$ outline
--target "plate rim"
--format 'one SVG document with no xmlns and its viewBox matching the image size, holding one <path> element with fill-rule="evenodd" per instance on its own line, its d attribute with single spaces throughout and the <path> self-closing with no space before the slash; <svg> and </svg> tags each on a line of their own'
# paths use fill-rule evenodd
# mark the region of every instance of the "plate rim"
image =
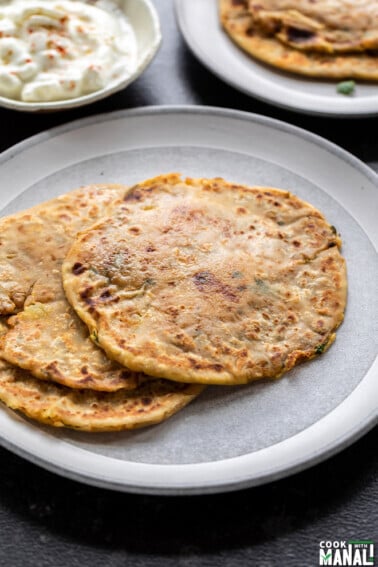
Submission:
<svg viewBox="0 0 378 567">
<path fill-rule="evenodd" d="M 342 118 L 357 118 L 378 116 L 378 103 L 375 109 L 360 109 L 358 110 L 345 108 L 340 111 L 335 111 L 324 109 L 324 107 L 313 106 L 306 103 L 299 107 L 292 103 L 286 103 L 281 99 L 267 95 L 263 95 L 255 91 L 241 85 L 235 80 L 223 71 L 223 68 L 216 66 L 206 55 L 194 40 L 185 24 L 184 15 L 184 10 L 185 0 L 174 0 L 175 13 L 177 25 L 187 46 L 194 56 L 211 72 L 221 80 L 246 95 L 257 99 L 265 103 L 300 114 L 304 114 L 327 117 Z M 323 102 L 323 106 L 325 102 L 319 100 L 319 106 Z M 299 74 L 294 76 L 301 78 Z M 301 95 L 297 93 L 301 100 Z M 212 0 L 214 3 L 218 0 Z"/>
<path fill-rule="evenodd" d="M 279 471 L 272 471 L 268 469 L 255 478 L 243 477 L 211 484 L 190 486 L 172 486 L 162 484 L 158 486 L 147 486 L 136 482 L 127 484 L 122 480 L 108 480 L 105 475 L 101 477 L 88 468 L 86 473 L 77 466 L 69 468 L 38 455 L 34 452 L 23 449 L 9 440 L 5 440 L 0 436 L 0 446 L 23 459 L 50 472 L 65 478 L 99 488 L 125 493 L 164 496 L 206 495 L 233 492 L 259 486 L 280 480 L 305 471 L 335 456 L 356 442 L 370 431 L 378 426 L 378 417 L 372 412 L 370 417 L 358 431 L 354 431 L 352 435 L 346 433 L 337 439 L 337 446 L 331 445 L 321 452 L 314 453 L 311 458 L 304 462 L 299 459 L 295 461 L 286 469 Z M 142 463 L 131 463 L 136 467 L 146 467 L 155 475 L 160 472 L 168 472 L 174 467 L 179 474 L 180 469 L 185 469 L 188 465 L 158 465 Z M 75 452 L 88 453 L 93 456 L 89 451 L 73 446 Z M 116 459 L 100 455 L 101 458 L 109 462 L 115 462 Z M 201 463 L 192 466 L 200 467 L 209 463 Z M 226 460 L 233 461 L 241 457 L 235 457 Z M 215 461 L 216 465 L 225 461 Z M 62 444 L 67 444 L 64 440 Z"/>
<path fill-rule="evenodd" d="M 200 494 L 233 491 L 277 480 L 306 469 L 336 454 L 354 442 L 371 429 L 378 423 L 378 407 L 351 428 L 344 429 L 342 434 L 309 457 L 301 456 L 286 467 L 263 472 L 257 477 L 250 476 L 204 485 L 190 485 L 172 486 L 160 484 L 158 486 L 134 483 L 121 482 L 102 477 L 88 469 L 84 471 L 77 467 L 60 465 L 52 459 L 44 458 L 40 452 L 17 443 L 0 433 L 0 445 L 38 465 L 62 476 L 104 488 L 122 491 L 149 494 Z M 272 128 L 276 128 L 303 138 L 327 150 L 356 168 L 378 187 L 378 176 L 373 169 L 344 149 L 318 135 L 279 120 L 242 111 L 204 106 L 175 106 L 144 107 L 101 114 L 76 120 L 39 133 L 18 143 L 0 154 L 0 165 L 32 146 L 70 131 L 94 124 L 109 122 L 123 118 L 154 115 L 197 114 L 221 118 L 228 117 L 260 124 Z M 48 449 L 52 439 L 35 425 L 31 424 L 5 409 L 0 416 L 0 423 L 17 428 L 25 429 L 32 438 L 34 429 L 42 444 L 44 438 Z M 68 445 L 75 454 L 85 455 L 90 454 L 92 458 L 110 461 L 117 461 L 116 459 L 92 453 L 53 436 L 53 442 L 59 446 Z M 157 465 L 124 461 L 120 463 L 150 470 L 185 470 L 189 465 Z M 305 431 L 327 418 L 350 399 L 365 381 L 367 376 L 374 372 L 378 366 L 377 359 L 368 370 L 365 376 L 353 391 L 334 409 Z M 222 463 L 257 454 L 259 451 L 221 461 L 194 464 L 188 467 L 218 466 Z M 261 450 L 268 450 L 287 441 L 284 441 Z M 304 432 L 301 432 L 287 439 L 292 439 Z"/>
<path fill-rule="evenodd" d="M 352 153 L 324 137 L 311 131 L 276 118 L 242 110 L 214 106 L 181 104 L 175 105 L 143 105 L 130 109 L 124 109 L 96 114 L 61 124 L 28 137 L 13 145 L 0 153 L 0 165 L 25 149 L 64 133 L 75 130 L 84 126 L 116 120 L 125 116 L 134 116 L 156 114 L 170 114 L 174 113 L 187 114 L 211 114 L 212 116 L 236 118 L 245 121 L 256 122 L 265 126 L 271 125 L 282 131 L 299 136 L 331 152 L 368 176 L 372 182 L 378 183 L 378 172 Z"/>
</svg>

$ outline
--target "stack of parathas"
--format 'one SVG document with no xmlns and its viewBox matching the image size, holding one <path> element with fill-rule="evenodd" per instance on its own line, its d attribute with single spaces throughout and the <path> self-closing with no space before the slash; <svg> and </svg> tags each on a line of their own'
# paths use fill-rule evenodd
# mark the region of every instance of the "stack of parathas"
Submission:
<svg viewBox="0 0 378 567">
<path fill-rule="evenodd" d="M 134 373 L 112 361 L 91 341 L 87 329 L 66 301 L 62 287 L 61 264 L 78 231 L 111 212 L 123 199 L 127 188 L 119 186 L 93 186 L 85 187 L 27 211 L 3 219 L 0 224 L 0 311 L 4 318 L 2 328 L 4 332 L 0 340 L 0 354 L 2 358 L 0 370 L 0 397 L 8 406 L 42 422 L 57 426 L 63 425 L 90 431 L 128 429 L 156 423 L 170 416 L 190 401 L 201 391 L 201 387 L 153 379 L 138 373 Z"/>
<path fill-rule="evenodd" d="M 84 187 L 48 203 L 3 219 L 0 224 L 0 299 L 1 327 L 0 398 L 10 407 L 44 423 L 92 431 L 129 429 L 162 421 L 187 404 L 202 391 L 204 384 L 241 384 L 260 378 L 277 378 L 300 361 L 319 355 L 334 341 L 336 328 L 342 322 L 346 298 L 345 264 L 340 252 L 341 240 L 319 211 L 287 192 L 276 189 L 233 185 L 221 179 L 183 179 L 174 173 L 140 183 L 131 189 L 110 185 Z"/>
<path fill-rule="evenodd" d="M 219 0 L 221 24 L 230 37 L 244 50 L 257 59 L 284 70 L 314 77 L 331 78 L 354 78 L 378 81 L 378 2 L 374 0 Z"/>
</svg>

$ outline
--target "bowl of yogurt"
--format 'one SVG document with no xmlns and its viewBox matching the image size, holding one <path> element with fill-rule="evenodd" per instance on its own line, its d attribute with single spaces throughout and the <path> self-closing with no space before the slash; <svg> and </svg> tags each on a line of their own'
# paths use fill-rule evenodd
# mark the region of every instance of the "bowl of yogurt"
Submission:
<svg viewBox="0 0 378 567">
<path fill-rule="evenodd" d="M 58 110 L 77 107 L 99 100 L 125 88 L 143 72 L 155 56 L 161 42 L 161 33 L 158 15 L 150 0 L 0 0 L 0 106 L 25 111 Z"/>
</svg>

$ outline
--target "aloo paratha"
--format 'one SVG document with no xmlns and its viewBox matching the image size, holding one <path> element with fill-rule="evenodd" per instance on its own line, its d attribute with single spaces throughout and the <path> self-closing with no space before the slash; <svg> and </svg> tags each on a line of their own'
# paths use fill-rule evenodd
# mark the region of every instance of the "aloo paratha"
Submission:
<svg viewBox="0 0 378 567">
<path fill-rule="evenodd" d="M 42 423 L 58 427 L 64 426 L 91 432 L 133 429 L 159 423 L 177 412 L 195 398 L 202 390 L 201 386 L 175 383 L 163 380 L 152 380 L 144 383 L 132 391 L 104 392 L 97 392 L 89 390 L 73 390 L 63 386 L 34 378 L 27 372 L 15 367 L 0 358 L 0 400 L 13 410 L 18 410 L 27 416 Z"/>
<path fill-rule="evenodd" d="M 378 4 L 375 0 L 324 0 L 317 2 L 309 0 L 219 0 L 221 24 L 229 36 L 244 50 L 257 59 L 286 71 L 317 77 L 342 79 L 347 78 L 378 80 Z"/>
<path fill-rule="evenodd" d="M 94 338 L 108 355 L 131 369 L 178 381 L 224 384 L 241 384 L 258 378 L 277 377 L 300 361 L 311 358 L 323 352 L 334 340 L 335 330 L 342 320 L 346 301 L 346 278 L 345 263 L 340 253 L 341 241 L 336 231 L 318 210 L 288 192 L 272 188 L 250 187 L 229 183 L 221 179 L 181 179 L 177 174 L 172 174 L 151 179 L 132 188 L 112 214 L 78 236 L 63 265 L 63 280 L 67 297 L 79 315 L 88 325 Z"/>
<path fill-rule="evenodd" d="M 0 220 L 0 314 L 7 315 L 17 313 L 8 319 L 8 331 L 0 341 L 0 355 L 10 363 L 30 371 L 35 377 L 51 380 L 75 388 L 86 388 L 109 391 L 125 388 L 135 388 L 145 377 L 130 371 L 107 359 L 102 350 L 98 349 L 90 339 L 86 328 L 66 301 L 61 280 L 61 263 L 77 232 L 101 218 L 126 192 L 126 187 L 117 185 L 94 185 L 84 187 L 25 211 Z"/>
</svg>

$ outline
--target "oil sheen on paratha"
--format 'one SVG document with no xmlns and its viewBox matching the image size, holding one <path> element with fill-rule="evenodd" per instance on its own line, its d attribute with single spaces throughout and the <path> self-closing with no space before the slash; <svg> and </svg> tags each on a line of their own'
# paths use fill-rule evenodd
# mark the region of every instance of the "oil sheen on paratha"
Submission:
<svg viewBox="0 0 378 567">
<path fill-rule="evenodd" d="M 73 390 L 60 385 L 34 378 L 27 372 L 15 367 L 0 359 L 0 400 L 12 409 L 18 410 L 27 416 L 42 423 L 58 427 L 64 426 L 76 429 L 93 432 L 100 431 L 112 431 L 138 428 L 158 423 L 166 419 L 184 407 L 202 391 L 203 387 L 196 385 L 179 384 L 163 380 L 151 380 L 140 385 L 132 391 L 121 390 L 117 392 L 97 392 L 89 390 Z"/>
<path fill-rule="evenodd" d="M 109 391 L 125 388 L 134 388 L 146 378 L 130 371 L 107 359 L 103 352 L 90 340 L 87 328 L 76 315 L 65 298 L 61 280 L 61 265 L 64 257 L 78 231 L 92 224 L 111 210 L 115 203 L 124 196 L 127 187 L 116 185 L 94 185 L 84 187 L 23 212 L 0 219 L 0 315 L 16 314 L 8 319 L 8 331 L 0 340 L 0 355 L 11 363 L 29 371 L 38 378 L 50 380 L 75 388 L 88 388 Z"/>
<path fill-rule="evenodd" d="M 79 234 L 63 265 L 63 280 L 67 297 L 103 349 L 113 358 L 130 368 L 173 380 L 217 384 L 240 384 L 259 378 L 278 377 L 302 360 L 309 359 L 323 352 L 335 339 L 335 330 L 342 321 L 346 299 L 346 277 L 345 264 L 339 250 L 341 242 L 335 230 L 318 210 L 286 191 L 259 187 L 251 188 L 229 183 L 221 179 L 180 179 L 179 175 L 171 174 L 149 180 L 132 188 L 113 215 Z"/>
<path fill-rule="evenodd" d="M 220 21 L 228 35 L 244 50 L 256 58 L 284 70 L 311 76 L 328 78 L 358 78 L 370 80 L 378 80 L 378 3 L 374 0 L 220 0 Z"/>
</svg>

